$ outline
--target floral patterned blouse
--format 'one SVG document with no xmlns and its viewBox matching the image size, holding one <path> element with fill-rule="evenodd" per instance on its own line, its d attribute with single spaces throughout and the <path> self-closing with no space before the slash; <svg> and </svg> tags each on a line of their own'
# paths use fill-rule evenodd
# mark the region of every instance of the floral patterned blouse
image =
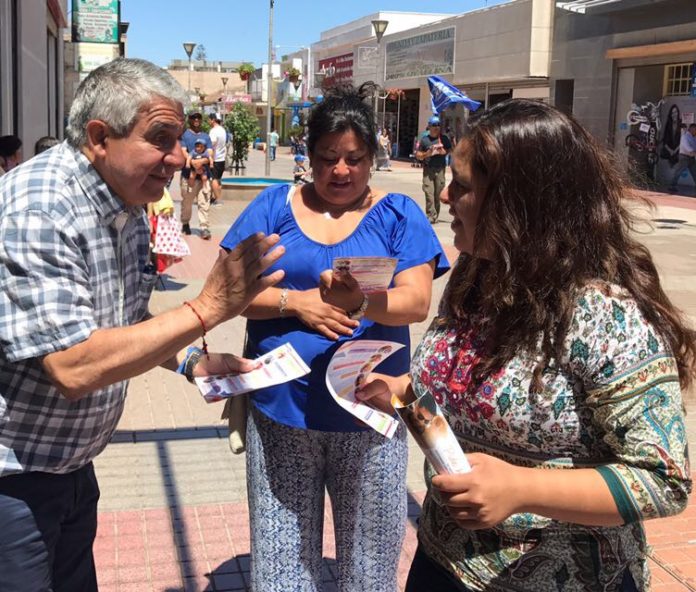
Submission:
<svg viewBox="0 0 696 592">
<path fill-rule="evenodd" d="M 643 520 L 676 514 L 685 508 L 691 487 L 682 401 L 676 363 L 664 342 L 644 318 L 634 300 L 615 287 L 590 286 L 580 295 L 565 344 L 566 359 L 549 363 L 543 374 L 543 392 L 529 392 L 536 357 L 521 353 L 471 394 L 466 396 L 481 340 L 474 315 L 456 327 L 441 317 L 434 320 L 417 349 L 412 362 L 412 380 L 416 394 L 430 390 L 442 408 L 464 451 L 489 453 L 516 465 L 570 469 L 595 466 L 607 483 L 626 524 L 618 527 L 590 527 L 556 521 L 534 514 L 514 514 L 493 529 L 475 531 L 460 528 L 439 503 L 436 490 L 431 488 L 432 467 L 426 466 L 427 488 L 418 536 L 426 553 L 474 591 L 618 591 L 627 568 L 639 590 L 650 590 Z"/>
</svg>

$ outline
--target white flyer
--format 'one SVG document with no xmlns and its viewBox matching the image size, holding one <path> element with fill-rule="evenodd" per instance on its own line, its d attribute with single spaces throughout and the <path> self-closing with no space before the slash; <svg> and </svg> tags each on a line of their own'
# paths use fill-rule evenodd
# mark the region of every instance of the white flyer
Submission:
<svg viewBox="0 0 696 592">
<path fill-rule="evenodd" d="M 404 346 L 396 342 L 373 340 L 357 340 L 344 343 L 336 352 L 329 362 L 326 377 L 327 388 L 336 402 L 346 410 L 360 420 L 388 438 L 392 437 L 398 425 L 398 420 L 394 417 L 356 399 L 355 392 L 377 365 Z"/>
<path fill-rule="evenodd" d="M 196 377 L 195 381 L 204 399 L 209 403 L 214 402 L 262 388 L 279 384 L 304 376 L 310 372 L 309 368 L 291 345 L 287 343 L 256 359 L 260 366 L 250 372 L 238 374 L 214 375 L 203 377 Z"/>
<path fill-rule="evenodd" d="M 397 259 L 388 257 L 378 257 L 338 257 L 333 260 L 333 265 L 332 269 L 334 273 L 349 273 L 357 282 L 362 292 L 367 294 L 386 291 L 391 283 L 397 263 Z"/>
</svg>

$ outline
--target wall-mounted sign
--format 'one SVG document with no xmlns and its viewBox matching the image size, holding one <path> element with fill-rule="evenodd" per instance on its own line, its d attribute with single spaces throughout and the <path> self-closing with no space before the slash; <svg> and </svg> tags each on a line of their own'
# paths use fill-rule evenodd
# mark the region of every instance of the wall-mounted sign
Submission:
<svg viewBox="0 0 696 592">
<path fill-rule="evenodd" d="M 72 42 L 108 43 L 119 43 L 119 22 L 120 0 L 72 0 Z"/>
<path fill-rule="evenodd" d="M 375 72 L 377 67 L 378 46 L 362 46 L 358 48 L 358 52 L 357 69 L 363 71 Z"/>
<path fill-rule="evenodd" d="M 89 43 L 75 43 L 75 57 L 76 61 L 75 68 L 78 71 L 80 82 L 93 70 L 119 57 L 119 46 L 115 44 Z"/>
<path fill-rule="evenodd" d="M 385 80 L 392 80 L 441 74 L 454 73 L 454 67 L 455 27 L 434 31 L 390 42 L 386 45 L 386 57 Z"/>
<path fill-rule="evenodd" d="M 351 83 L 353 79 L 353 64 L 354 58 L 353 53 L 319 60 L 318 64 L 319 70 L 333 72 L 332 76 L 327 75 L 324 81 L 325 85 L 330 86 L 334 84 Z"/>
</svg>

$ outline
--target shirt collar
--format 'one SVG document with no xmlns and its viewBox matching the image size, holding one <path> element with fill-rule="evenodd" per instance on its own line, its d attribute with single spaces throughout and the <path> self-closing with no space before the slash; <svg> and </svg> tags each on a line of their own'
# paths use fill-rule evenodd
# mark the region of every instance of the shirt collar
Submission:
<svg viewBox="0 0 696 592">
<path fill-rule="evenodd" d="M 87 197 L 92 203 L 98 215 L 106 225 L 113 225 L 120 214 L 135 215 L 136 207 L 128 207 L 118 195 L 112 191 L 86 156 L 80 150 L 68 145 L 68 149 L 73 153 L 77 166 L 77 180 Z"/>
</svg>

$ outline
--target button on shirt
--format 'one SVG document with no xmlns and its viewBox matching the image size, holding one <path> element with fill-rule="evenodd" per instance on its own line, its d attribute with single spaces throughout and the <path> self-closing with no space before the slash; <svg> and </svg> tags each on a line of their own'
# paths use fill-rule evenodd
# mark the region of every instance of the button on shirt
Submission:
<svg viewBox="0 0 696 592">
<path fill-rule="evenodd" d="M 696 138 L 688 131 L 681 135 L 680 146 L 679 151 L 681 155 L 688 156 L 694 156 L 693 152 L 696 152 Z"/>
<path fill-rule="evenodd" d="M 155 275 L 147 271 L 149 231 L 143 207 L 128 208 L 108 187 L 82 153 L 64 143 L 21 165 L 0 180 L 0 476 L 33 471 L 64 473 L 78 469 L 88 463 L 106 446 L 122 413 L 127 381 L 117 383 L 93 392 L 78 401 L 69 401 L 53 386 L 40 363 L 43 356 L 84 342 L 96 329 L 132 325 L 145 317 Z"/>
</svg>

